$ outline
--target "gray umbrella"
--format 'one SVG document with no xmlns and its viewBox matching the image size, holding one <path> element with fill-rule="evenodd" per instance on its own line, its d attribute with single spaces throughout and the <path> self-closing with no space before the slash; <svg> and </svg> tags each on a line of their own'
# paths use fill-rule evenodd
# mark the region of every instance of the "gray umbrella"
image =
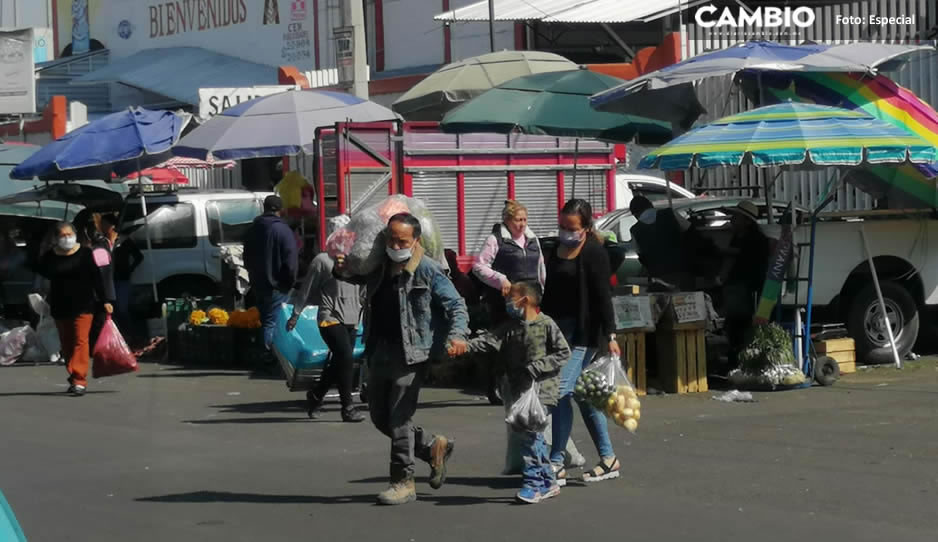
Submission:
<svg viewBox="0 0 938 542">
<path fill-rule="evenodd" d="M 205 160 L 210 159 L 231 160 L 295 155 L 301 152 L 312 153 L 316 128 L 334 125 L 338 122 L 365 122 L 393 120 L 397 118 L 392 111 L 378 104 L 345 93 L 315 90 L 294 90 L 253 99 L 226 110 L 186 135 L 172 150 L 175 155 Z"/>
<path fill-rule="evenodd" d="M 407 120 L 416 121 L 440 121 L 448 111 L 494 87 L 519 77 L 537 73 L 575 70 L 577 65 L 565 58 L 555 54 L 536 51 L 501 51 L 470 58 L 444 66 L 424 79 L 394 102 L 392 109 Z"/>
</svg>

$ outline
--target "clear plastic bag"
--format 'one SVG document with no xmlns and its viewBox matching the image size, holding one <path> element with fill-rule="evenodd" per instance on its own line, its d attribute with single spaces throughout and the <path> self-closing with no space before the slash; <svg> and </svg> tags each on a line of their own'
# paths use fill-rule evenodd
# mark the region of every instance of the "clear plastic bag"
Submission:
<svg viewBox="0 0 938 542">
<path fill-rule="evenodd" d="M 93 350 L 93 363 L 92 370 L 94 378 L 99 378 L 117 375 L 136 371 L 138 367 L 136 358 L 124 340 L 112 318 L 108 315 Z"/>
<path fill-rule="evenodd" d="M 392 195 L 378 204 L 353 214 L 348 224 L 335 230 L 326 241 L 326 250 L 333 258 L 338 254 L 346 254 L 346 270 L 353 275 L 367 275 L 379 266 L 385 255 L 385 248 L 379 240 L 387 225 L 388 220 L 397 213 L 408 212 L 413 215 L 420 221 L 422 233 L 421 243 L 427 255 L 446 267 L 442 238 L 438 225 L 426 205 L 420 200 L 401 195 Z"/>
<path fill-rule="evenodd" d="M 624 370 L 618 356 L 601 356 L 595 360 L 582 372 L 575 386 L 574 393 L 576 400 L 588 402 L 601 411 L 616 424 L 634 433 L 637 429 L 639 420 L 641 416 L 641 404 L 635 391 Z"/>
<path fill-rule="evenodd" d="M 56 362 L 60 360 L 61 345 L 57 329 L 54 320 L 51 315 L 51 309 L 49 305 L 41 295 L 32 292 L 27 298 L 32 309 L 39 317 L 39 322 L 36 329 L 38 337 L 38 345 L 42 351 L 41 356 L 37 353 L 36 355 L 46 359 L 30 360 L 26 361 L 49 361 Z"/>
<path fill-rule="evenodd" d="M 512 429 L 519 432 L 528 431 L 539 432 L 544 431 L 547 427 L 549 419 L 547 410 L 541 402 L 539 398 L 539 383 L 533 382 L 530 388 L 521 394 L 520 396 L 510 407 L 506 422 Z"/>
<path fill-rule="evenodd" d="M 13 364 L 23 356 L 30 335 L 35 333 L 28 325 L 15 328 L 3 333 L 0 337 L 0 365 L 6 366 Z"/>
</svg>

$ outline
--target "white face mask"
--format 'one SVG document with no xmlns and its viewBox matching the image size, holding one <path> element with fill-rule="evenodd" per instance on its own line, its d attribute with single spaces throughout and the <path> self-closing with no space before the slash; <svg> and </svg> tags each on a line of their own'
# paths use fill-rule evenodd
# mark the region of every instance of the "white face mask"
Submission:
<svg viewBox="0 0 938 542">
<path fill-rule="evenodd" d="M 63 250 L 68 251 L 74 248 L 77 243 L 76 235 L 69 235 L 71 236 L 60 237 L 57 242 L 58 247 Z"/>
<path fill-rule="evenodd" d="M 393 262 L 398 263 L 402 263 L 408 260 L 412 257 L 412 249 L 410 248 L 394 249 L 390 247 L 386 247 L 386 254 Z"/>
</svg>

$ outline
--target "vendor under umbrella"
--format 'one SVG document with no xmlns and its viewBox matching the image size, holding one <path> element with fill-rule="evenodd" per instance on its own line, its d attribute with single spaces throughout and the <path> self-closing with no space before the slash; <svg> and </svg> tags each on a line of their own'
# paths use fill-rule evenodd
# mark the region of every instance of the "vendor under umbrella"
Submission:
<svg viewBox="0 0 938 542">
<path fill-rule="evenodd" d="M 769 240 L 757 224 L 758 210 L 751 201 L 741 201 L 735 208 L 727 210 L 731 213 L 732 240 L 725 254 L 724 265 L 719 277 L 723 287 L 725 314 L 725 331 L 730 344 L 730 364 L 735 365 L 740 351 L 745 345 L 746 336 L 751 327 L 759 296 L 766 277 L 769 262 L 770 250 Z"/>
<path fill-rule="evenodd" d="M 630 229 L 634 248 L 643 266 L 651 279 L 657 279 L 680 290 L 693 290 L 694 280 L 687 257 L 685 234 L 690 228 L 689 222 L 678 215 L 672 208 L 656 209 L 646 197 L 638 195 L 631 200 L 629 210 L 637 221 Z"/>
</svg>

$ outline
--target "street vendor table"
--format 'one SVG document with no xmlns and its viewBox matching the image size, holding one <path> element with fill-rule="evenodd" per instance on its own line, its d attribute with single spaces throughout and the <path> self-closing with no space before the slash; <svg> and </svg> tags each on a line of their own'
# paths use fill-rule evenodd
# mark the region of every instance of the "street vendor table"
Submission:
<svg viewBox="0 0 938 542">
<path fill-rule="evenodd" d="M 629 289 L 627 295 L 614 295 L 613 302 L 616 326 L 616 338 L 622 352 L 622 362 L 627 375 L 638 395 L 646 395 L 647 389 L 646 335 L 655 331 L 654 319 L 649 296 L 633 295 L 634 290 Z M 615 293 L 620 294 L 624 290 L 620 290 Z"/>
</svg>

